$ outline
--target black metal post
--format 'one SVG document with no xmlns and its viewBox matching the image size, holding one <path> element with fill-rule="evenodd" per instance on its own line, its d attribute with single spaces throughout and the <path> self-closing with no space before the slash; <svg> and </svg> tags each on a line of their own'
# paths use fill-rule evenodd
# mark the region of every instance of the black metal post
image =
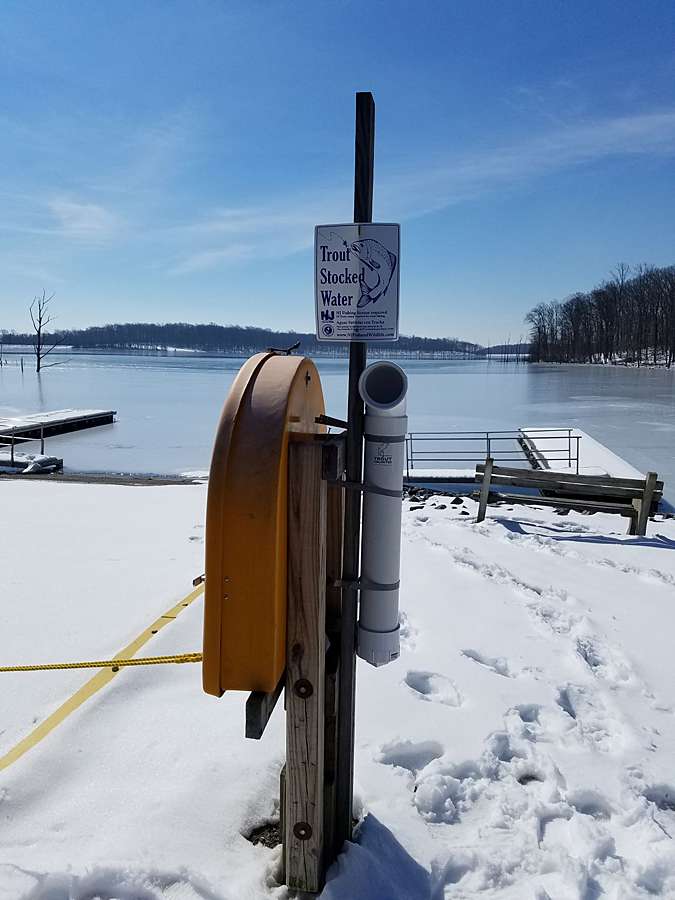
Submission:
<svg viewBox="0 0 675 900">
<path fill-rule="evenodd" d="M 351 840 L 352 830 L 356 641 L 357 631 L 357 591 L 355 587 L 345 587 L 342 592 L 338 716 L 337 729 L 336 806 L 333 856 L 337 855 L 345 841 Z M 372 222 L 375 107 L 371 92 L 357 92 L 356 97 L 354 210 L 354 222 Z M 360 482 L 362 478 L 364 409 L 358 390 L 358 381 L 366 365 L 367 347 L 366 342 L 353 342 L 350 346 L 348 401 L 348 427 L 346 443 L 346 476 L 349 481 Z M 347 491 L 345 498 L 343 563 L 343 582 L 355 582 L 359 575 L 361 502 L 360 491 Z"/>
</svg>

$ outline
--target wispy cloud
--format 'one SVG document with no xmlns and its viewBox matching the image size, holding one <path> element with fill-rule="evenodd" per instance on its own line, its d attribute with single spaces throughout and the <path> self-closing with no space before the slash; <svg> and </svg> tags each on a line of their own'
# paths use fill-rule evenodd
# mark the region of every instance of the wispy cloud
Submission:
<svg viewBox="0 0 675 900">
<path fill-rule="evenodd" d="M 345 185 L 344 190 L 322 191 L 309 198 L 296 195 L 291 199 L 280 198 L 272 205 L 243 208 L 219 208 L 211 211 L 202 219 L 169 229 L 167 235 L 192 248 L 169 268 L 169 274 L 180 275 L 213 269 L 227 264 L 238 263 L 254 258 L 264 259 L 282 258 L 306 249 L 312 245 L 314 225 L 332 215 L 336 221 L 349 215 L 348 204 L 344 201 L 349 195 L 349 185 Z"/>
<path fill-rule="evenodd" d="M 11 136 L 9 143 L 31 147 L 31 163 L 16 173 L 0 172 L 0 231 L 61 238 L 82 243 L 100 243 L 109 239 L 136 236 L 145 230 L 158 231 L 170 186 L 178 180 L 187 161 L 191 160 L 192 144 L 198 126 L 191 111 L 187 107 L 139 125 L 121 119 L 85 120 L 75 115 L 54 117 L 46 128 L 0 116 L 0 131 Z M 72 134 L 78 134 L 78 141 L 73 143 Z M 52 183 L 57 172 L 58 184 Z"/>
<path fill-rule="evenodd" d="M 55 222 L 59 233 L 65 237 L 84 239 L 100 240 L 113 236 L 119 225 L 119 218 L 114 214 L 99 204 L 81 201 L 64 197 L 57 197 L 48 201 L 47 205 Z"/>
<path fill-rule="evenodd" d="M 351 216 L 351 187 L 348 176 L 341 182 L 298 190 L 295 184 L 264 203 L 255 197 L 250 205 L 212 206 L 191 220 L 181 222 L 176 218 L 185 206 L 187 182 L 182 181 L 198 153 L 206 152 L 196 117 L 189 108 L 127 132 L 123 140 L 106 143 L 97 177 L 90 169 L 55 188 L 41 185 L 31 193 L 7 185 L 0 199 L 0 231 L 29 234 L 94 248 L 110 241 L 143 241 L 156 266 L 171 276 L 182 277 L 255 260 L 282 258 L 309 248 L 313 239 L 313 226 L 321 221 L 348 221 Z M 514 191 L 531 181 L 580 166 L 597 165 L 613 157 L 666 157 L 675 154 L 675 109 L 667 109 L 610 118 L 583 119 L 577 116 L 571 123 L 556 122 L 543 131 L 541 116 L 536 117 L 538 125 L 522 131 L 519 139 L 458 153 L 412 158 L 394 169 L 378 163 L 375 196 L 376 218 L 405 222 L 487 195 Z M 66 171 L 65 161 L 52 160 L 51 171 Z M 71 164 L 70 169 L 78 173 L 81 167 Z"/>
<path fill-rule="evenodd" d="M 256 245 L 239 243 L 230 245 L 222 249 L 205 250 L 188 255 L 183 260 L 170 270 L 169 274 L 184 274 L 207 270 L 226 263 L 246 261 L 256 256 Z"/>
<path fill-rule="evenodd" d="M 386 209 L 393 215 L 396 207 L 404 210 L 404 217 L 412 218 L 445 208 L 462 201 L 504 189 L 509 189 L 538 178 L 581 165 L 595 164 L 612 157 L 647 156 L 669 156 L 675 154 L 675 109 L 655 113 L 590 121 L 527 136 L 518 142 L 492 148 L 474 154 L 461 156 L 383 180 L 382 197 Z"/>
<path fill-rule="evenodd" d="M 416 161 L 398 172 L 379 170 L 376 187 L 376 213 L 380 220 L 410 220 L 492 193 L 516 188 L 535 179 L 578 166 L 596 164 L 613 157 L 648 156 L 669 156 L 675 154 L 675 109 L 643 114 L 592 120 L 525 135 L 518 141 L 466 154 Z M 192 246 L 169 270 L 172 275 L 202 271 L 251 258 L 267 258 L 293 254 L 312 245 L 314 224 L 332 219 L 338 221 L 349 216 L 349 184 L 307 196 L 289 195 L 267 205 L 213 210 L 197 221 L 176 228 Z"/>
<path fill-rule="evenodd" d="M 100 243 L 118 234 L 123 221 L 121 216 L 98 203 L 70 196 L 56 196 L 46 199 L 39 195 L 19 195 L 11 196 L 6 193 L 0 195 L 7 199 L 2 208 L 3 217 L 0 221 L 0 231 L 20 235 L 31 235 L 51 238 Z"/>
</svg>

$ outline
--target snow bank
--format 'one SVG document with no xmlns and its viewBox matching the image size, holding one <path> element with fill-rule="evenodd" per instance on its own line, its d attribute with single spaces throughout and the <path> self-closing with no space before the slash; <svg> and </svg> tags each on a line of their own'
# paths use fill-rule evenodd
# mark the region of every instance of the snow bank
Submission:
<svg viewBox="0 0 675 900">
<path fill-rule="evenodd" d="M 475 502 L 438 497 L 404 504 L 401 659 L 380 670 L 358 664 L 356 784 L 359 837 L 331 870 L 323 896 L 329 900 L 405 900 L 425 897 L 557 900 L 675 896 L 675 663 L 671 640 L 675 591 L 675 521 L 653 522 L 649 538 L 626 537 L 622 518 L 524 507 L 490 507 L 485 523 L 475 524 Z M 260 743 L 243 739 L 245 694 L 229 693 L 219 700 L 202 694 L 198 665 L 126 670 L 21 760 L 0 774 L 0 900 L 257 900 L 288 897 L 278 878 L 279 850 L 251 845 L 245 835 L 278 815 L 278 776 L 284 753 L 284 716 L 280 705 Z M 156 487 L 5 482 L 0 485 L 3 513 L 11 524 L 0 547 L 4 602 L 0 607 L 2 661 L 71 659 L 112 654 L 189 589 L 192 576 L 203 571 L 203 485 Z M 0 757 L 89 677 L 91 673 L 1 675 Z M 146 648 L 150 654 L 200 649 L 201 600 L 160 633 Z"/>
<path fill-rule="evenodd" d="M 475 467 L 471 468 L 419 468 L 415 467 L 410 469 L 410 476 L 416 479 L 431 478 L 443 478 L 449 481 L 455 479 L 460 481 L 465 480 L 469 480 L 473 482 L 475 474 Z"/>
<path fill-rule="evenodd" d="M 0 472 L 15 474 L 25 474 L 43 471 L 49 471 L 56 468 L 58 461 L 56 457 L 35 453 L 36 454 L 15 452 L 13 458 L 9 450 L 0 449 Z M 12 457 L 14 461 L 17 465 L 12 465 Z"/>
</svg>

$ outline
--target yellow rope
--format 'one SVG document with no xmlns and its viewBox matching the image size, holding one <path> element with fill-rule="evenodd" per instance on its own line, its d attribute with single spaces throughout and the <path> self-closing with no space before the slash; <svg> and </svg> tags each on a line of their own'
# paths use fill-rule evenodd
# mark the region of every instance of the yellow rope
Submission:
<svg viewBox="0 0 675 900">
<path fill-rule="evenodd" d="M 0 666 L 0 672 L 24 672 L 95 668 L 112 668 L 115 672 L 119 667 L 150 665 L 178 663 L 202 662 L 202 654 L 197 652 L 189 653 L 152 657 L 104 660 L 80 662 L 59 663 L 7 666 Z"/>
<path fill-rule="evenodd" d="M 203 593 L 205 585 L 201 584 L 156 620 L 123 649 L 110 661 L 103 661 L 100 670 L 56 710 L 15 746 L 0 758 L 0 771 L 11 765 L 54 730 L 64 719 L 77 709 L 94 694 L 116 677 L 119 667 L 140 662 L 140 658 L 132 660 L 133 655 L 156 634 L 179 615 L 182 610 L 188 606 Z M 73 665 L 78 668 L 78 664 L 64 664 L 68 666 Z M 58 667 L 60 664 L 51 664 Z"/>
</svg>

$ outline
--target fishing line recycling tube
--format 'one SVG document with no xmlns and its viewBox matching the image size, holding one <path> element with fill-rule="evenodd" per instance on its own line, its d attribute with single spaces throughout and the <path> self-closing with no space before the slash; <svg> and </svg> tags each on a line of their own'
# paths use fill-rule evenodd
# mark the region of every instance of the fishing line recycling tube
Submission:
<svg viewBox="0 0 675 900">
<path fill-rule="evenodd" d="M 359 379 L 359 391 L 366 406 L 365 429 L 363 521 L 362 528 L 360 609 L 358 635 L 358 656 L 375 666 L 384 665 L 399 657 L 399 593 L 403 472 L 407 421 L 406 413 L 407 377 L 400 367 L 388 361 L 378 361 L 367 367 Z"/>
</svg>

